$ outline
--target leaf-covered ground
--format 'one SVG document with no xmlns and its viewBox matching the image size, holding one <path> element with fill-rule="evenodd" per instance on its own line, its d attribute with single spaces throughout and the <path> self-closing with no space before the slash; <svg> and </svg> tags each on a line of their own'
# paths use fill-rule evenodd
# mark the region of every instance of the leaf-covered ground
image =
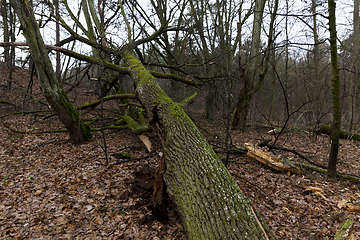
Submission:
<svg viewBox="0 0 360 240">
<path fill-rule="evenodd" d="M 138 137 L 128 130 L 114 131 L 106 131 L 106 150 L 108 154 L 109 166 L 103 166 L 106 161 L 104 142 L 101 132 L 93 132 L 93 139 L 88 143 L 76 146 L 69 142 L 67 133 L 26 134 L 16 133 L 5 127 L 4 123 L 14 129 L 29 132 L 63 128 L 59 121 L 49 113 L 11 115 L 1 118 L 0 133 L 0 239 L 7 239 L 185 239 L 175 207 L 170 203 L 168 207 L 168 216 L 158 220 L 154 217 L 152 197 L 152 187 L 161 149 L 157 139 L 153 134 L 148 135 L 155 146 L 155 152 L 149 153 Z M 348 181 L 328 179 L 325 175 L 303 169 L 301 174 L 291 175 L 273 170 L 244 155 L 231 155 L 231 162 L 227 168 L 258 209 L 278 239 L 307 239 L 311 236 L 318 237 L 312 239 L 332 239 L 337 229 L 348 219 L 354 220 L 354 239 L 360 239 L 359 221 L 360 215 L 356 211 L 360 205 L 360 194 L 359 185 Z M 329 136 L 315 135 L 305 132 L 287 132 L 280 140 L 278 145 L 294 149 L 309 157 L 315 162 L 326 165 L 330 144 Z M 338 168 L 340 172 L 359 175 L 360 148 L 358 143 L 347 140 L 341 140 Z M 1 104 L 1 117 L 9 112 L 22 110 L 19 98 L 27 108 L 32 108 L 30 102 L 35 100 L 26 94 L 27 82 L 14 82 L 13 91 L 8 91 L 4 86 L 5 82 L 1 82 L 1 99 L 16 102 L 16 106 Z M 216 146 L 222 146 L 225 132 L 223 118 L 213 122 L 204 119 L 201 113 L 189 112 L 207 139 Z M 233 145 L 243 147 L 245 142 L 259 143 L 263 138 L 275 138 L 266 134 L 266 128 L 254 125 L 245 134 L 236 130 L 231 131 Z M 294 157 L 293 161 L 307 162 L 289 153 L 274 152 L 285 158 Z M 38 101 L 44 101 L 34 86 L 32 94 Z M 121 153 L 129 153 L 133 159 L 127 160 L 120 157 Z M 28 73 L 19 71 L 19 77 L 28 78 Z M 85 99 L 73 98 L 74 103 L 78 105 Z M 94 112 L 85 116 L 94 118 L 99 116 Z"/>
</svg>

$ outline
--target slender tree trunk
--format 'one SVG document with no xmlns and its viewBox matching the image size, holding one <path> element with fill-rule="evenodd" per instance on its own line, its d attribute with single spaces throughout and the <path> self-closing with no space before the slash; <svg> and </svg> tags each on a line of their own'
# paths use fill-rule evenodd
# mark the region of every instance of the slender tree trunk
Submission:
<svg viewBox="0 0 360 240">
<path fill-rule="evenodd" d="M 10 5 L 8 6 L 9 10 L 10 18 L 9 17 L 10 23 L 10 32 L 9 30 L 10 38 L 11 42 L 15 42 L 16 38 L 16 16 L 14 8 Z M 10 90 L 11 87 L 13 78 L 13 74 L 15 63 L 15 47 L 10 47 L 10 62 L 8 63 L 9 71 L 9 81 L 8 86 Z"/>
<path fill-rule="evenodd" d="M 320 88 L 321 85 L 320 80 L 319 72 L 320 64 L 320 57 L 319 42 L 317 24 L 316 12 L 317 2 L 316 0 L 312 0 L 311 6 L 311 10 L 313 17 L 313 31 L 314 47 L 313 51 L 314 55 L 314 66 L 313 64 L 314 70 L 314 84 L 313 95 L 312 93 L 313 99 L 311 100 L 315 101 L 313 105 L 313 117 L 309 119 L 311 119 L 315 120 L 314 116 L 320 116 L 321 114 L 321 100 L 319 99 L 322 92 Z M 311 121 L 310 125 L 315 125 L 316 123 Z"/>
<path fill-rule="evenodd" d="M 11 33 L 12 33 L 11 29 L 12 23 L 13 25 L 11 14 L 11 6 L 9 5 L 8 4 L 6 0 L 1 1 L 1 13 L 3 21 L 3 26 L 4 42 L 8 42 L 10 41 Z M 8 71 L 8 75 L 7 88 L 11 90 L 12 84 L 12 74 L 13 68 L 12 51 L 10 50 L 14 50 L 10 47 L 8 46 L 4 48 L 4 54 L 5 62 L 7 65 Z M 8 12 L 10 12 L 10 18 L 9 20 L 9 16 Z"/>
<path fill-rule="evenodd" d="M 61 82 L 61 65 L 60 52 L 56 52 L 56 76 L 59 82 Z M 57 20 L 56 25 L 56 42 L 58 43 L 60 40 L 60 24 Z M 54 0 L 55 9 L 55 13 L 58 18 L 59 16 L 59 0 Z"/>
<path fill-rule="evenodd" d="M 194 20 L 196 23 L 196 29 L 198 33 L 200 39 L 202 56 L 206 63 L 212 57 L 210 50 L 211 49 L 214 50 L 215 46 L 210 44 L 210 49 L 209 48 L 209 44 L 206 37 L 206 30 L 204 24 L 206 24 L 206 17 L 207 11 L 206 9 L 207 5 L 206 1 L 203 0 L 199 1 L 189 1 Z M 212 80 L 208 81 L 206 85 L 207 94 L 205 98 L 205 103 L 206 115 L 207 119 L 213 120 L 215 118 L 216 104 L 217 99 L 216 96 L 216 91 L 217 93 L 215 82 L 212 78 L 216 75 L 216 70 L 214 65 L 210 64 L 206 64 L 204 73 L 202 77 L 207 77 Z M 217 31 L 219 23 L 215 22 L 215 31 Z M 216 12 L 217 13 L 222 10 L 217 7 Z"/>
<path fill-rule="evenodd" d="M 147 113 L 150 123 L 160 129 L 163 133 L 164 151 L 166 170 L 163 177 L 167 186 L 167 191 L 177 207 L 186 233 L 189 239 L 274 239 L 268 228 L 252 205 L 250 201 L 244 194 L 225 167 L 191 120 L 186 114 L 178 103 L 172 101 L 159 86 L 155 79 L 134 56 L 131 51 L 123 51 L 124 62 L 130 69 L 132 78 L 137 86 L 136 93 Z"/>
<path fill-rule="evenodd" d="M 337 160 L 339 145 L 339 137 L 341 121 L 340 100 L 340 85 L 339 70 L 337 54 L 337 43 L 336 20 L 335 13 L 336 7 L 335 0 L 328 0 L 329 18 L 330 43 L 331 53 L 332 78 L 333 107 L 333 125 L 331 137 L 332 143 L 331 141 L 331 146 L 328 167 L 328 175 L 331 179 L 336 177 L 336 168 Z"/>
<path fill-rule="evenodd" d="M 353 24 L 353 38 L 352 65 L 353 63 L 352 70 L 355 73 L 359 71 L 359 55 L 360 33 L 360 28 L 359 30 L 360 25 L 359 10 L 360 0 L 356 0 L 354 1 Z M 349 117 L 350 121 L 349 132 L 353 131 L 352 130 L 356 115 L 356 106 L 357 90 L 356 92 L 358 79 L 359 78 L 358 74 L 357 74 L 353 74 L 350 81 L 349 94 Z"/>
<path fill-rule="evenodd" d="M 3 23 L 3 28 L 4 42 L 9 42 L 10 40 L 9 28 L 8 15 L 8 9 L 7 2 L 8 1 L 4 0 L 0 3 L 2 3 L 1 8 L 1 12 Z M 4 47 L 4 54 L 5 62 L 7 63 L 11 62 L 10 57 L 10 46 L 6 46 L 8 47 Z"/>
<path fill-rule="evenodd" d="M 83 143 L 91 138 L 90 129 L 81 119 L 79 115 L 73 107 L 70 101 L 58 82 L 46 49 L 42 38 L 40 34 L 39 27 L 32 12 L 32 8 L 27 0 L 11 0 L 10 2 L 13 6 L 19 18 L 20 22 L 23 27 L 23 32 L 29 46 L 30 52 L 36 65 L 39 84 L 47 100 L 51 107 L 55 112 L 68 130 L 70 137 L 75 144 Z"/>
<path fill-rule="evenodd" d="M 245 74 L 241 74 L 241 79 L 243 82 L 243 86 L 240 92 L 240 96 L 239 96 L 234 117 L 233 126 L 234 127 L 242 131 L 246 131 L 247 118 L 248 118 L 250 107 L 251 102 L 253 94 L 251 94 L 251 84 L 252 84 L 250 79 L 246 72 L 243 73 Z"/>
</svg>

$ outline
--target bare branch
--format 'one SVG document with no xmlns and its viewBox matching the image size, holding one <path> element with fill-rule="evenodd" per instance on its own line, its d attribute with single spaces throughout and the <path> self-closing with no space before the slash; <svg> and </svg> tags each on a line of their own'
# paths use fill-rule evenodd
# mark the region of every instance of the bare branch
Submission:
<svg viewBox="0 0 360 240">
<path fill-rule="evenodd" d="M 178 76 L 174 74 L 165 73 L 161 73 L 154 71 L 149 71 L 154 77 L 159 78 L 163 78 L 170 79 L 185 83 L 189 85 L 196 86 L 194 87 L 198 87 L 202 85 L 204 84 L 200 82 L 198 82 L 192 81 L 182 77 Z"/>
<path fill-rule="evenodd" d="M 124 74 L 129 74 L 129 69 L 126 67 L 122 67 L 118 65 L 114 64 L 101 60 L 81 54 L 75 52 L 61 47 L 50 45 L 45 45 L 46 48 L 51 51 L 52 50 L 60 52 L 66 55 L 77 59 L 80 60 L 99 65 L 101 65 L 108 69 L 111 69 Z M 9 46 L 27 46 L 29 45 L 25 42 L 0 42 L 0 46 L 2 47 Z"/>
<path fill-rule="evenodd" d="M 132 94 L 115 94 L 117 95 L 112 95 L 104 97 L 103 98 L 102 100 L 100 99 L 91 103 L 85 105 L 79 106 L 76 108 L 79 109 L 94 108 L 100 104 L 101 104 L 101 101 L 105 102 L 106 101 L 117 99 L 137 99 L 136 95 Z M 137 106 L 139 106 L 138 104 Z"/>
</svg>

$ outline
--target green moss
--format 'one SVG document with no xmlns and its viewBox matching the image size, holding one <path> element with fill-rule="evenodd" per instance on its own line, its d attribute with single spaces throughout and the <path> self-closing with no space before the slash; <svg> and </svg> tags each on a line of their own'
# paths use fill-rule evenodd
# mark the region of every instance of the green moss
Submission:
<svg viewBox="0 0 360 240">
<path fill-rule="evenodd" d="M 141 125 L 137 127 L 132 131 L 136 134 L 138 134 L 147 132 L 151 132 L 152 130 L 150 126 L 145 124 L 146 125 Z"/>
<path fill-rule="evenodd" d="M 187 98 L 182 101 L 181 106 L 187 105 L 186 104 L 187 102 L 191 100 L 191 99 L 197 95 L 197 93 L 196 91 L 193 95 Z"/>
<path fill-rule="evenodd" d="M 138 127 L 139 127 L 139 123 L 137 123 L 134 119 L 129 116 L 126 116 L 126 115 L 121 118 L 127 123 L 129 128 L 132 130 L 133 130 Z"/>
<path fill-rule="evenodd" d="M 131 155 L 129 153 L 125 152 L 124 153 L 120 153 L 121 157 L 123 158 L 130 159 L 131 157 Z"/>
<path fill-rule="evenodd" d="M 89 126 L 83 122 L 79 115 L 73 106 L 70 102 L 67 96 L 63 91 L 64 90 L 60 90 L 59 92 L 58 90 L 59 98 L 59 99 L 62 105 L 65 109 L 70 117 L 72 118 L 72 124 L 80 124 L 80 129 L 82 136 L 83 137 L 85 141 L 89 140 L 92 138 Z"/>
<path fill-rule="evenodd" d="M 138 112 L 139 121 L 141 125 L 146 124 L 147 124 L 147 122 L 144 116 L 144 109 L 142 108 L 140 108 Z"/>
</svg>

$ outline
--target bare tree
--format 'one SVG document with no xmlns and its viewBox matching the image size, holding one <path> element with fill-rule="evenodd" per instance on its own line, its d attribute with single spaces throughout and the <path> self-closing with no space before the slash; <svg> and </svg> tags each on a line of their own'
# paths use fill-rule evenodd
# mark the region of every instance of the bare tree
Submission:
<svg viewBox="0 0 360 240">
<path fill-rule="evenodd" d="M 258 70 L 260 62 L 261 36 L 261 31 L 263 23 L 263 14 L 265 6 L 266 0 L 255 0 L 254 17 L 251 42 L 251 48 L 250 53 L 249 60 L 245 68 L 246 68 L 245 74 L 243 76 L 243 84 L 238 101 L 237 102 L 235 114 L 233 124 L 234 127 L 244 131 L 246 130 L 247 117 L 248 117 L 250 108 L 250 104 L 255 93 L 259 90 L 263 83 L 265 75 L 267 71 L 267 66 L 264 67 L 262 71 L 258 74 Z M 268 64 L 269 58 L 264 56 L 263 62 L 265 65 Z M 274 40 L 269 37 L 269 41 L 271 42 Z M 272 37 L 273 32 L 270 32 L 270 33 Z"/>
<path fill-rule="evenodd" d="M 11 0 L 10 3 L 16 8 L 14 8 L 19 18 L 20 22 L 23 27 L 23 32 L 29 46 L 31 55 L 36 65 L 39 84 L 47 100 L 51 107 L 55 112 L 68 130 L 70 137 L 75 144 L 83 143 L 91 138 L 90 129 L 81 119 L 79 115 L 73 107 L 70 101 L 60 85 L 56 76 L 49 58 L 48 53 L 40 33 L 38 24 L 34 16 L 31 5 L 28 1 L 16 0 Z"/>
</svg>

